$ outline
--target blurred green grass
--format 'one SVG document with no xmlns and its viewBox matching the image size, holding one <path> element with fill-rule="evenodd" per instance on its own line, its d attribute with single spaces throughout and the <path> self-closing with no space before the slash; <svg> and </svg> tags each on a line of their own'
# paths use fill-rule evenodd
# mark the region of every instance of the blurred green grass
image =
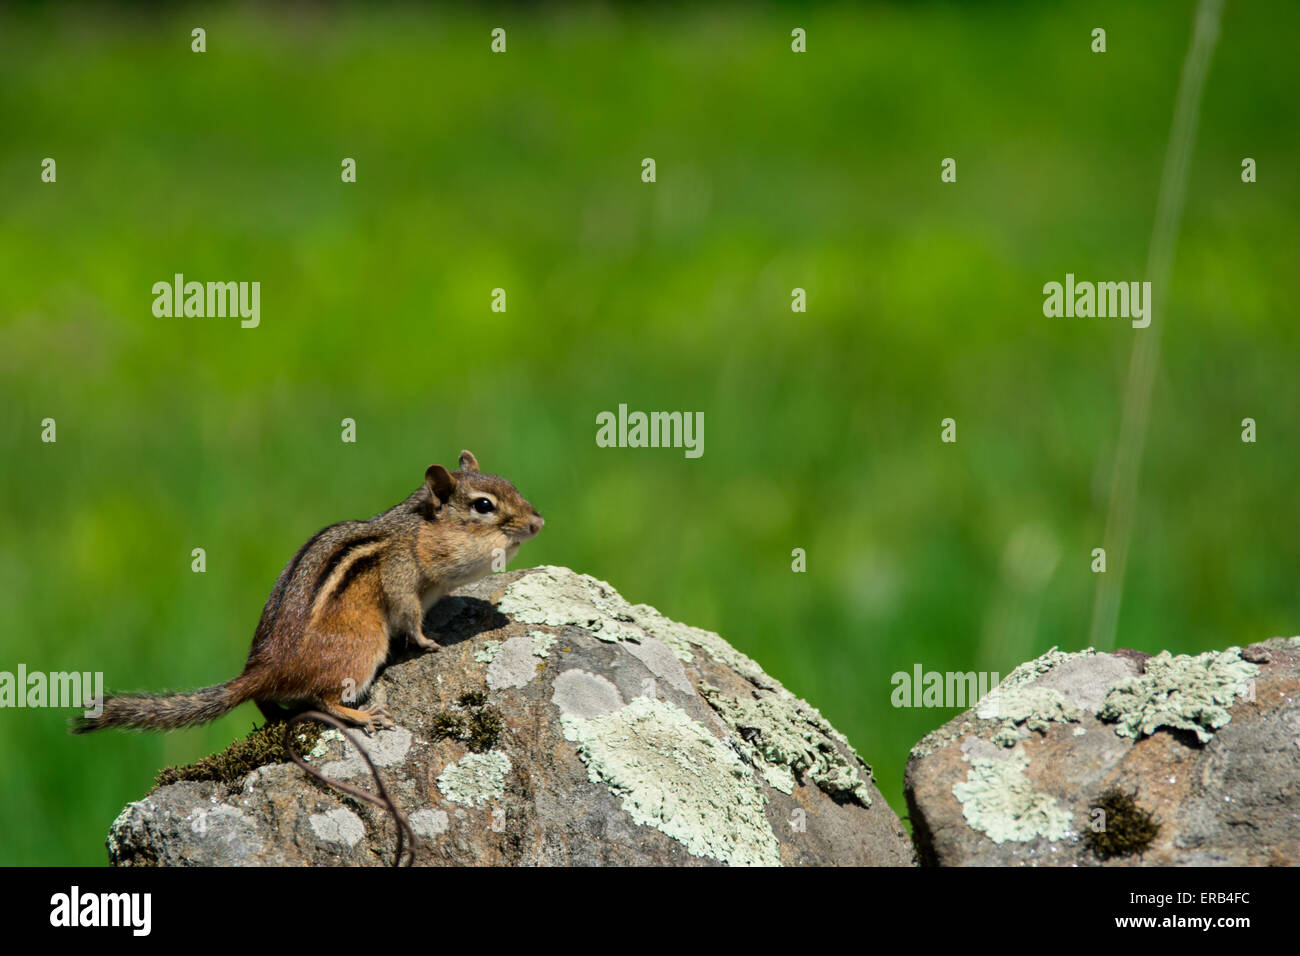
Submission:
<svg viewBox="0 0 1300 956">
<path fill-rule="evenodd" d="M 826 714 L 875 766 L 880 787 L 898 812 L 908 746 L 955 712 L 890 707 L 895 670 L 1008 670 L 1053 645 L 1075 650 L 1086 640 L 1123 381 L 1134 333 L 1124 321 L 1044 319 L 1041 286 L 1054 278 L 1139 279 L 1192 8 L 1190 3 L 649 7 L 519 7 L 477 12 L 407 8 L 32 8 L 0 12 L 0 449 L 0 670 L 102 670 L 114 690 L 204 687 L 238 672 L 268 589 L 289 555 L 321 525 L 388 507 L 464 446 L 517 483 L 549 521 L 514 564 L 561 563 L 610 581 L 628 597 L 722 634 Z M 1297 7 L 1229 4 L 1207 89 L 1172 287 L 1118 644 L 1188 652 L 1300 631 L 1297 334 Z M 206 728 L 165 735 L 66 736 L 64 711 L 11 710 L 0 719 L 2 864 L 103 863 L 106 827 L 163 765 L 194 760 L 248 730 L 251 705 Z M 262 282 L 262 327 L 247 332 L 230 320 L 154 318 L 150 286 L 173 275 Z M 595 447 L 595 413 L 618 406 L 705 411 L 705 454 Z M 489 30 L 508 27 L 509 53 L 488 54 Z M 1090 54 L 1088 32 L 1106 26 L 1110 52 Z M 940 185 L 939 160 L 957 157 L 958 183 Z M 939 421 L 957 419 L 959 444 L 939 444 Z M 808 54 L 789 53 L 791 27 L 808 30 Z M 58 184 L 38 182 L 42 157 L 57 158 Z M 1241 157 L 1259 161 L 1259 183 L 1240 183 Z M 208 53 L 189 53 L 192 26 L 207 28 Z M 339 182 L 341 157 L 358 159 L 358 183 Z M 489 290 L 507 288 L 509 312 L 489 312 Z M 1245 416 L 1259 420 L 1259 444 L 1238 440 Z M 657 159 L 658 183 L 639 182 L 641 157 Z M 808 289 L 809 312 L 789 312 L 793 287 Z M 358 421 L 358 444 L 338 441 L 343 417 Z M 58 444 L 38 441 L 44 417 L 58 420 Z M 794 547 L 808 549 L 808 573 L 790 573 Z M 207 549 L 208 573 L 190 573 L 193 547 Z"/>
</svg>

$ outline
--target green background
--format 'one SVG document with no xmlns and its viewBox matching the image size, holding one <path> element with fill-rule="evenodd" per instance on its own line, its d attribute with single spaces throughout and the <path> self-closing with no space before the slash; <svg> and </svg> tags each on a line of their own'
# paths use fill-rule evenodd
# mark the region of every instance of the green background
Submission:
<svg viewBox="0 0 1300 956">
<path fill-rule="evenodd" d="M 516 483 L 548 520 L 514 565 L 557 563 L 590 573 L 677 619 L 717 631 L 823 712 L 875 766 L 881 790 L 899 813 L 907 748 L 957 711 L 891 708 L 889 675 L 902 669 L 1007 671 L 1052 646 L 1085 646 L 1129 352 L 1137 334 L 1125 320 L 1043 318 L 1045 281 L 1141 279 L 1193 3 L 1173 3 L 501 8 L 476 12 L 386 8 L 25 8 L 0 14 L 0 670 L 102 670 L 111 689 L 193 689 L 237 674 L 268 590 L 285 561 L 319 526 L 387 508 L 464 447 Z M 1228 4 L 1204 100 L 1174 273 L 1156 321 L 1166 321 L 1118 645 L 1189 653 L 1300 631 L 1300 509 L 1294 487 L 1300 432 L 1296 169 L 1300 168 L 1294 4 Z M 67 736 L 67 710 L 0 711 L 0 863 L 103 863 L 105 831 L 121 806 L 147 792 L 157 769 L 220 749 L 258 718 L 249 704 L 208 727 L 170 734 Z M 193 279 L 261 281 L 261 328 L 242 331 L 235 319 L 156 319 L 150 286 L 178 271 Z M 595 447 L 595 414 L 618 407 L 705 412 L 705 453 Z M 508 54 L 488 52 L 494 26 L 508 28 Z M 940 183 L 941 158 L 957 158 L 958 183 Z M 941 444 L 939 421 L 956 418 L 959 443 Z M 190 53 L 191 27 L 206 27 L 208 52 Z M 807 29 L 808 53 L 790 53 L 792 27 Z M 358 183 L 340 182 L 342 157 L 357 158 Z M 1108 29 L 1106 54 L 1089 52 L 1094 26 Z M 1259 182 L 1241 183 L 1242 157 L 1257 159 Z M 790 312 L 792 288 L 808 290 L 807 314 Z M 1239 440 L 1245 416 L 1258 420 L 1258 444 Z M 508 313 L 488 310 L 494 287 L 507 289 Z M 39 182 L 45 156 L 57 159 L 57 184 Z M 57 444 L 39 441 L 43 418 L 57 419 Z M 340 442 L 342 418 L 357 420 L 357 444 Z M 207 549 L 207 573 L 190 572 L 192 548 Z M 657 183 L 639 180 L 645 156 L 657 159 Z M 791 573 L 793 548 L 807 549 L 807 573 Z"/>
</svg>

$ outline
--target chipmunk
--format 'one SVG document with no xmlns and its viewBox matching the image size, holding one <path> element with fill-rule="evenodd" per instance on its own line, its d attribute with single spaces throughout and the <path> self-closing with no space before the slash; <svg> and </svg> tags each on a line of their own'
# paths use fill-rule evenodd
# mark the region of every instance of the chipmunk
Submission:
<svg viewBox="0 0 1300 956">
<path fill-rule="evenodd" d="M 423 631 L 423 613 L 455 588 L 484 577 L 491 569 L 498 548 L 508 561 L 545 521 L 509 480 L 480 472 L 474 454 L 462 450 L 456 473 L 436 464 L 427 468 L 424 484 L 403 502 L 367 520 L 341 522 L 321 530 L 303 545 L 279 576 L 266 602 L 242 674 L 225 683 L 186 694 L 106 697 L 101 716 L 81 718 L 73 734 L 113 727 L 170 729 L 207 723 L 252 699 L 269 722 L 285 717 L 282 707 L 313 707 L 368 732 L 394 724 L 384 703 L 375 699 L 359 710 L 345 704 L 361 699 L 389 654 L 391 638 L 403 639 L 423 650 L 440 649 Z"/>
</svg>

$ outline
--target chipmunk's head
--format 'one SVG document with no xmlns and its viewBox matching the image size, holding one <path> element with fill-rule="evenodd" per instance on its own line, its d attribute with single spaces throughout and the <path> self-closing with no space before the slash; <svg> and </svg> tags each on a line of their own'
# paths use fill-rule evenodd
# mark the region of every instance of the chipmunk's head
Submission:
<svg viewBox="0 0 1300 956">
<path fill-rule="evenodd" d="M 435 522 L 461 531 L 468 554 L 464 557 L 475 562 L 491 562 L 497 549 L 503 549 L 507 559 L 513 557 L 522 543 L 537 535 L 545 521 L 510 481 L 499 476 L 480 472 L 474 454 L 467 450 L 461 452 L 458 471 L 451 472 L 441 465 L 431 465 L 425 473 Z"/>
</svg>

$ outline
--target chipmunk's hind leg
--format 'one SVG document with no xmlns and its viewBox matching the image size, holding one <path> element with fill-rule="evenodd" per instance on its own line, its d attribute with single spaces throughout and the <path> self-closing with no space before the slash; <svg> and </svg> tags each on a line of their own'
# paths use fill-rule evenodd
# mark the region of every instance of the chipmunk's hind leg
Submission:
<svg viewBox="0 0 1300 956">
<path fill-rule="evenodd" d="M 337 699 L 318 701 L 319 708 L 334 717 L 359 727 L 368 735 L 379 729 L 394 729 L 396 725 L 386 704 L 386 698 L 380 689 L 376 688 L 367 704 L 359 709 L 344 705 L 341 700 L 341 696 Z"/>
</svg>

